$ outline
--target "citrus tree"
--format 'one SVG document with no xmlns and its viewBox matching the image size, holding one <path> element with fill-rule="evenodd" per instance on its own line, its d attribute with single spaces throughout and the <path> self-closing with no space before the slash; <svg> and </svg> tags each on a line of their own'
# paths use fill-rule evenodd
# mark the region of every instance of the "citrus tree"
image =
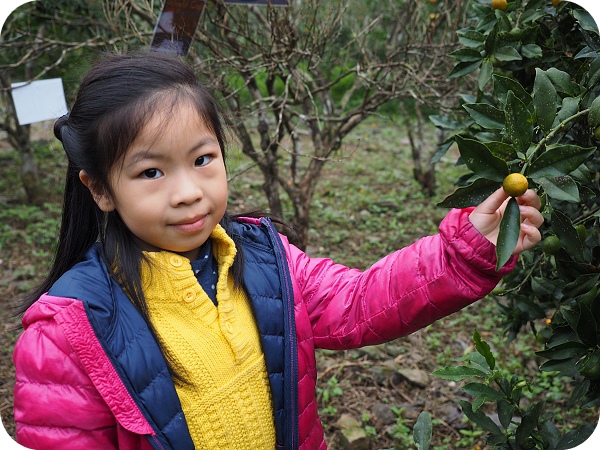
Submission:
<svg viewBox="0 0 600 450">
<path fill-rule="evenodd" d="M 575 386 L 570 405 L 596 407 L 600 402 L 600 188 L 599 184 L 600 154 L 600 40 L 597 27 L 589 13 L 572 3 L 546 0 L 478 0 L 470 5 L 471 25 L 458 31 L 461 47 L 449 55 L 456 60 L 449 78 L 471 78 L 472 92 L 463 95 L 461 108 L 454 117 L 433 117 L 434 123 L 450 132 L 450 137 L 438 153 L 439 158 L 455 143 L 468 172 L 458 182 L 459 187 L 440 204 L 445 207 L 463 207 L 475 205 L 504 183 L 506 191 L 527 185 L 539 192 L 545 221 L 542 245 L 522 255 L 516 268 L 495 291 L 497 301 L 503 313 L 506 331 L 510 340 L 527 327 L 545 344 L 538 354 L 544 361 L 540 369 L 572 378 Z M 492 355 L 481 341 L 477 345 L 481 358 L 456 373 L 441 371 L 438 375 L 463 379 L 477 372 L 483 381 L 469 387 L 479 400 L 473 405 L 463 405 L 464 414 L 488 431 L 489 443 L 498 448 L 567 448 L 577 440 L 572 435 L 562 441 L 539 403 L 523 409 L 519 403 L 523 379 L 502 377 L 495 372 Z M 513 197 L 508 202 L 497 245 L 498 266 L 502 266 L 510 256 L 519 227 L 519 207 Z M 485 402 L 496 403 L 502 427 L 491 423 L 478 407 Z M 512 421 L 513 414 L 521 417 L 518 425 Z M 575 437 L 589 436 L 588 429 Z"/>
</svg>

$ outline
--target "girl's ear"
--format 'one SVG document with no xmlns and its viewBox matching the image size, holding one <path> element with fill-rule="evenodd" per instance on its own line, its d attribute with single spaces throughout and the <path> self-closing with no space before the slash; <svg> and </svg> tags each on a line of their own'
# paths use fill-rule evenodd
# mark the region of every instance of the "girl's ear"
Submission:
<svg viewBox="0 0 600 450">
<path fill-rule="evenodd" d="M 107 193 L 103 191 L 101 192 L 97 190 L 88 175 L 84 170 L 80 170 L 79 174 L 79 178 L 84 185 L 89 189 L 95 202 L 100 209 L 104 212 L 111 212 L 116 208 L 114 203 L 110 197 Z"/>
</svg>

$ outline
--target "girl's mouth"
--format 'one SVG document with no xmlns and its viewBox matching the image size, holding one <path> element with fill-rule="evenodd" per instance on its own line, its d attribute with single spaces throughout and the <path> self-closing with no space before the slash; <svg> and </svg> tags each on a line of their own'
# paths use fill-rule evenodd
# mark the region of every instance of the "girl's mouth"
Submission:
<svg viewBox="0 0 600 450">
<path fill-rule="evenodd" d="M 179 222 L 171 225 L 171 226 L 179 231 L 186 233 L 191 233 L 199 231 L 204 227 L 206 216 L 199 216 L 190 219 L 186 219 Z"/>
</svg>

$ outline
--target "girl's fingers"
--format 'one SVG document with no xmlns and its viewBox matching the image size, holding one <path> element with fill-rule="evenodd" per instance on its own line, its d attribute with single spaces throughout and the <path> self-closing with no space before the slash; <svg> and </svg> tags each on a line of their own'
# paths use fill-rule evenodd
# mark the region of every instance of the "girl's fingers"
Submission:
<svg viewBox="0 0 600 450">
<path fill-rule="evenodd" d="M 532 206 L 527 206 L 521 205 L 519 209 L 522 217 L 522 222 L 526 222 L 536 227 L 541 227 L 544 222 L 544 218 L 538 209 Z"/>
<path fill-rule="evenodd" d="M 512 254 L 517 254 L 521 252 L 532 248 L 536 245 L 541 241 L 541 234 L 539 230 L 536 226 L 522 222 L 521 227 L 521 231 L 522 239 L 519 246 L 519 243 Z"/>
<path fill-rule="evenodd" d="M 521 205 L 527 205 L 532 207 L 538 210 L 541 208 L 541 201 L 539 197 L 535 191 L 529 188 L 523 195 L 517 198 L 517 202 Z"/>
<path fill-rule="evenodd" d="M 509 197 L 504 191 L 503 188 L 499 188 L 488 197 L 481 203 L 477 206 L 474 212 L 484 214 L 495 214 L 496 212 Z"/>
</svg>

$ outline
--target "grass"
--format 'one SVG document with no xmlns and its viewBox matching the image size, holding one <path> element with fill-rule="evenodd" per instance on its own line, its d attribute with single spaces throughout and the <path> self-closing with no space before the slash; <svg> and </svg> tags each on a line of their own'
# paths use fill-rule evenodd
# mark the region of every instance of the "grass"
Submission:
<svg viewBox="0 0 600 450">
<path fill-rule="evenodd" d="M 598 419 L 594 413 L 565 408 L 570 381 L 537 371 L 540 362 L 535 352 L 540 346 L 530 334 L 523 333 L 510 345 L 505 344 L 500 316 L 493 301 L 487 298 L 408 337 L 378 347 L 341 352 L 319 351 L 317 357 L 320 375 L 318 394 L 330 449 L 339 448 L 336 422 L 343 413 L 350 413 L 361 422 L 375 448 L 408 448 L 414 419 L 407 415 L 411 408 L 428 409 L 434 418 L 434 445 L 437 450 L 485 446 L 481 433 L 461 419 L 451 424 L 442 409 L 450 406 L 460 393 L 459 386 L 433 377 L 428 388 L 420 389 L 385 372 L 390 366 L 418 368 L 430 373 L 444 365 L 453 365 L 472 349 L 471 335 L 476 327 L 491 346 L 500 364 L 506 371 L 526 378 L 532 385 L 531 399 L 545 396 L 559 421 L 558 425 L 566 428 Z M 434 206 L 453 190 L 453 183 L 463 172 L 452 160 L 445 160 L 437 165 L 438 190 L 432 198 L 425 195 L 413 178 L 410 151 L 402 129 L 392 122 L 378 119 L 366 121 L 348 136 L 336 162 L 331 162 L 326 166 L 313 203 L 308 252 L 313 257 L 330 257 L 340 263 L 359 268 L 365 268 L 393 250 L 408 245 L 423 236 L 434 233 L 447 211 Z M 18 319 L 9 316 L 9 308 L 21 294 L 31 288 L 47 268 L 56 242 L 60 218 L 62 181 L 66 167 L 65 157 L 46 127 L 40 130 L 41 138 L 35 149 L 43 184 L 49 198 L 42 207 L 27 206 L 17 175 L 19 163 L 18 153 L 5 145 L 0 147 L 0 297 L 4 307 L 5 331 L 2 335 L 2 348 L 0 366 L 0 405 L 12 405 L 12 365 L 10 359 L 16 334 L 8 329 L 18 326 Z M 257 168 L 253 168 L 237 149 L 231 148 L 227 165 L 230 172 L 230 202 L 233 208 L 249 210 L 267 207 L 260 188 L 262 181 Z M 370 408 L 376 403 L 389 405 L 397 416 L 392 425 L 382 425 Z M 10 406 L 4 406 L 2 417 L 5 425 L 12 421 Z"/>
</svg>

